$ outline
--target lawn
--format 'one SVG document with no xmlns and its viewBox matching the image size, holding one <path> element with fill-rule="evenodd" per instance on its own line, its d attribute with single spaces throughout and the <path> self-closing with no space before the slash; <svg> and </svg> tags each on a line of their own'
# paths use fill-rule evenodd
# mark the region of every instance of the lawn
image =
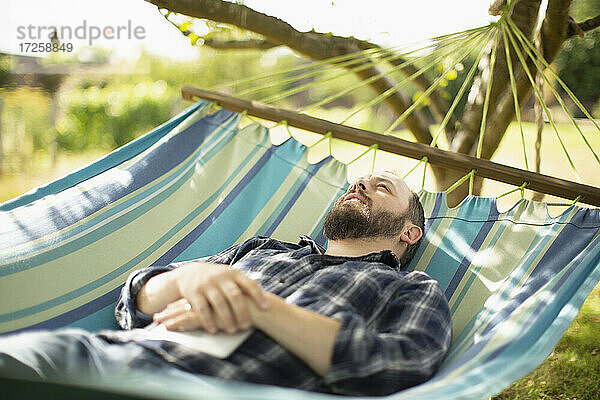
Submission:
<svg viewBox="0 0 600 400">
<path fill-rule="evenodd" d="M 600 399 L 600 284 L 593 289 L 576 318 L 550 355 L 539 367 L 526 377 L 516 382 L 493 399 L 497 400 L 512 399 L 569 399 Z"/>
</svg>

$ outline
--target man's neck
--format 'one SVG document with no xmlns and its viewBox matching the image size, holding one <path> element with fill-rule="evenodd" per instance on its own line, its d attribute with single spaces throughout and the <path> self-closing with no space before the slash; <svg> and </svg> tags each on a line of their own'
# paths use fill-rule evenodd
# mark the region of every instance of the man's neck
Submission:
<svg viewBox="0 0 600 400">
<path fill-rule="evenodd" d="M 333 240 L 329 240 L 327 249 L 325 254 L 335 256 L 356 257 L 384 250 L 392 250 L 399 258 L 403 251 L 399 248 L 395 242 L 395 240 L 382 238 L 366 238 L 362 239 L 353 239 Z"/>
</svg>

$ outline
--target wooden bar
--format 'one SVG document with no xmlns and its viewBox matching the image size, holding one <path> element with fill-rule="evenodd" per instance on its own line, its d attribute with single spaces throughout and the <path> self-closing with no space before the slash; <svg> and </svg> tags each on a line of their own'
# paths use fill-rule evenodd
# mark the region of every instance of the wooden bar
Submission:
<svg viewBox="0 0 600 400">
<path fill-rule="evenodd" d="M 243 100 L 220 93 L 206 90 L 186 85 L 182 87 L 182 95 L 184 99 L 193 100 L 199 98 L 216 102 L 223 108 L 236 112 L 247 111 L 248 115 L 276 122 L 286 120 L 288 125 L 316 133 L 325 134 L 331 131 L 332 137 L 367 146 L 378 144 L 378 149 L 418 160 L 426 156 L 431 164 L 453 169 L 467 173 L 474 168 L 478 176 L 517 186 L 521 186 L 525 182 L 529 182 L 526 188 L 536 191 L 572 200 L 581 195 L 579 202 L 600 207 L 600 192 L 599 188 L 512 167 L 467 155 L 448 151 L 426 145 L 339 124 L 254 101 Z"/>
</svg>

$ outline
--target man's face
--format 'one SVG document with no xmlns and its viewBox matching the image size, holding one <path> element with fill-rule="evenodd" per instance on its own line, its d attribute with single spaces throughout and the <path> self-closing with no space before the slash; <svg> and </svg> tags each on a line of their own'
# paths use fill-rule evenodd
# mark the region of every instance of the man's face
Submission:
<svg viewBox="0 0 600 400">
<path fill-rule="evenodd" d="M 359 239 L 373 237 L 379 237 L 392 238 L 400 235 L 406 222 L 405 213 L 408 208 L 409 202 L 410 190 L 400 178 L 390 173 L 384 172 L 361 177 L 352 184 L 346 193 L 339 198 L 327 215 L 324 222 L 325 235 L 329 240 L 352 239 Z"/>
</svg>

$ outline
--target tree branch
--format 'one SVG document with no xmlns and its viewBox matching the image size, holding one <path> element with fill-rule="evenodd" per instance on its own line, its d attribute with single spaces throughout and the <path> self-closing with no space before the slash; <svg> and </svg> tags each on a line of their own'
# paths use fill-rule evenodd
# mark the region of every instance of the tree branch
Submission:
<svg viewBox="0 0 600 400">
<path fill-rule="evenodd" d="M 483 103 L 487 86 L 487 77 L 483 73 L 488 67 L 489 58 L 481 60 L 478 84 L 474 83 L 469 98 L 470 100 L 465 111 L 460 129 L 451 145 L 451 150 L 467 154 L 475 154 L 482 117 Z M 511 90 L 510 79 L 508 75 L 507 62 L 505 52 L 500 50 L 496 54 L 496 62 L 494 70 L 494 77 L 490 95 L 489 111 L 486 128 L 484 144 L 482 150 L 482 157 L 490 157 L 491 155 L 485 156 L 486 143 L 490 142 L 494 143 L 503 137 L 505 130 L 501 131 L 501 127 L 505 122 L 507 127 L 510 121 L 503 121 L 501 125 L 494 124 L 498 115 L 504 115 L 505 110 L 500 106 L 498 102 L 505 92 Z M 537 19 L 541 0 L 517 0 L 512 10 L 510 17 L 525 36 L 531 38 Z M 511 48 L 511 58 L 516 76 L 520 76 L 519 71 L 523 68 Z M 498 46 L 501 50 L 504 45 L 501 35 L 493 45 Z M 529 93 L 524 85 L 518 80 L 519 90 L 525 90 Z M 510 112 L 511 118 L 514 113 L 514 105 Z M 526 84 L 528 78 L 523 74 Z"/>
<path fill-rule="evenodd" d="M 299 32 L 288 23 L 278 18 L 258 12 L 244 5 L 218 0 L 145 0 L 161 8 L 198 18 L 202 18 L 231 25 L 260 34 L 267 40 L 280 45 L 284 45 L 304 55 L 314 59 L 321 60 L 358 51 L 366 42 L 334 35 L 312 32 Z M 430 143 L 432 139 L 428 126 L 421 113 L 415 110 L 404 122 L 406 126 L 420 143 Z M 396 113 L 400 114 L 407 109 L 410 102 L 397 90 L 394 95 L 389 97 L 386 101 Z M 378 94 L 395 86 L 395 82 L 386 76 L 369 84 Z M 375 65 L 358 73 L 361 78 L 370 77 L 382 72 Z"/>
<path fill-rule="evenodd" d="M 276 47 L 280 46 L 280 44 L 274 43 L 268 40 L 262 39 L 236 40 L 218 40 L 210 38 L 207 39 L 201 38 L 203 41 L 203 45 L 216 49 L 226 50 L 235 49 L 250 49 L 267 50 Z"/>
<path fill-rule="evenodd" d="M 600 26 L 600 15 L 589 19 L 583 22 L 579 23 L 572 21 L 569 25 L 567 31 L 567 38 L 577 35 L 581 36 L 581 32 L 586 32 L 594 29 Z"/>
</svg>

